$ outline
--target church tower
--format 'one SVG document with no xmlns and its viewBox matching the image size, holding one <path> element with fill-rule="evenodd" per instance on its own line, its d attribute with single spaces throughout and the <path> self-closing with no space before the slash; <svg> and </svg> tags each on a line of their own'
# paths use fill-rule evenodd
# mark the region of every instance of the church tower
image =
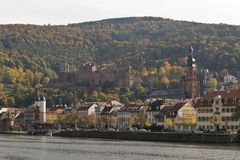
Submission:
<svg viewBox="0 0 240 160">
<path fill-rule="evenodd" d="M 40 94 L 40 91 L 38 91 L 38 95 L 37 99 L 34 104 L 34 105 L 38 110 L 39 114 L 38 112 L 38 123 L 43 124 L 47 122 L 46 113 L 46 100 L 43 92 L 42 90 Z"/>
<path fill-rule="evenodd" d="M 187 63 L 187 67 L 186 74 L 183 81 L 184 81 L 184 91 L 186 98 L 188 98 L 192 99 L 196 98 L 200 96 L 199 91 L 200 93 L 199 85 L 199 81 L 197 77 L 197 70 L 196 61 L 194 57 L 193 56 L 193 48 L 191 45 L 189 49 L 190 55 L 188 57 Z"/>
</svg>

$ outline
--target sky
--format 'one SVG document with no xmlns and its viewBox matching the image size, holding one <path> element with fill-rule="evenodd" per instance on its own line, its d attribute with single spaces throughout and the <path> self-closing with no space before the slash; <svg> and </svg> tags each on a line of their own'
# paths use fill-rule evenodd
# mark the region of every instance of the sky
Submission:
<svg viewBox="0 0 240 160">
<path fill-rule="evenodd" d="M 168 18 L 178 20 L 183 20 L 207 23 L 222 23 L 240 25 L 240 0 L 0 0 L 0 24 L 37 24 L 41 25 L 48 24 L 63 24 L 76 23 L 113 18 L 143 16 L 150 16 Z"/>
</svg>

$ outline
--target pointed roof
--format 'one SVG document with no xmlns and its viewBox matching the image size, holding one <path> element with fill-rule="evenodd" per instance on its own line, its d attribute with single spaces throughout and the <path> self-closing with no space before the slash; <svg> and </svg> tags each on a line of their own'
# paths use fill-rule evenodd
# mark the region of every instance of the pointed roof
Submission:
<svg viewBox="0 0 240 160">
<path fill-rule="evenodd" d="M 193 53 L 194 49 L 193 49 L 192 45 L 190 45 L 189 50 L 190 53 Z"/>
<path fill-rule="evenodd" d="M 189 48 L 190 55 L 188 57 L 187 63 L 187 67 L 196 67 L 196 61 L 193 55 L 193 52 L 194 50 L 191 44 Z"/>
</svg>

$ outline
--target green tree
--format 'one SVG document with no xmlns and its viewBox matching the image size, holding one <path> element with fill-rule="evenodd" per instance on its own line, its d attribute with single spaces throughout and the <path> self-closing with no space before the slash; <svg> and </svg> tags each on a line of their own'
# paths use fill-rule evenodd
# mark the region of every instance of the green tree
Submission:
<svg viewBox="0 0 240 160">
<path fill-rule="evenodd" d="M 107 96 L 105 96 L 107 95 L 102 92 L 99 92 L 98 97 L 100 100 L 100 101 L 107 102 L 109 101 Z"/>
</svg>

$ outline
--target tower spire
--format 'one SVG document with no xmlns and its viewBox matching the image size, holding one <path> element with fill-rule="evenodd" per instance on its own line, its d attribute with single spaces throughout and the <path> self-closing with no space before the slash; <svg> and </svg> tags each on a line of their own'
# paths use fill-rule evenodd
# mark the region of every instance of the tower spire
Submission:
<svg viewBox="0 0 240 160">
<path fill-rule="evenodd" d="M 193 57 L 193 52 L 194 50 L 192 46 L 193 45 L 190 45 L 189 50 L 190 53 Z"/>
<path fill-rule="evenodd" d="M 190 55 L 188 56 L 187 65 L 189 67 L 196 67 L 196 61 L 193 55 L 193 53 L 194 49 L 193 49 L 192 45 L 190 45 L 189 50 Z"/>
</svg>

